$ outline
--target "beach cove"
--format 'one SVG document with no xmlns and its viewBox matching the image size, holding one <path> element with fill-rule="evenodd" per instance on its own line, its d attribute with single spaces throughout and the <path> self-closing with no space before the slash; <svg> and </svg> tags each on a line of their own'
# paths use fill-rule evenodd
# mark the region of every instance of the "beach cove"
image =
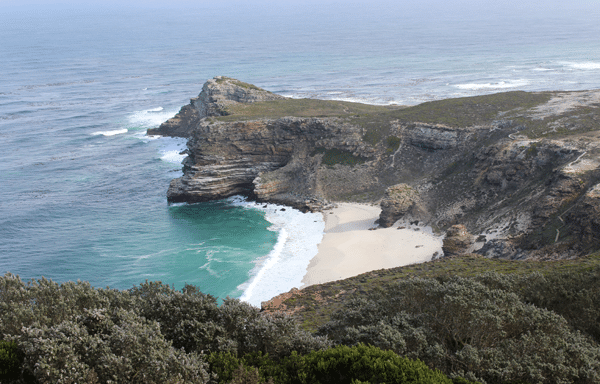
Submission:
<svg viewBox="0 0 600 384">
<path fill-rule="evenodd" d="M 303 280 L 303 287 L 347 278 L 378 269 L 386 269 L 430 261 L 433 257 L 442 256 L 442 237 L 433 234 L 430 227 L 424 227 L 400 221 L 390 228 L 379 228 L 375 223 L 381 210 L 378 206 L 365 204 L 349 203 L 339 203 L 336 208 L 323 212 L 325 223 L 325 229 L 323 239 L 318 247 L 318 253 L 311 261 Z"/>
</svg>

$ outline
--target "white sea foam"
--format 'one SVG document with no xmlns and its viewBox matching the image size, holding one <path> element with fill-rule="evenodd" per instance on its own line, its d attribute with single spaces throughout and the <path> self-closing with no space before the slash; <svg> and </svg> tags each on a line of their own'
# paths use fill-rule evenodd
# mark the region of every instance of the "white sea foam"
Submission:
<svg viewBox="0 0 600 384">
<path fill-rule="evenodd" d="M 154 108 L 138 111 L 135 112 L 128 117 L 128 122 L 127 126 L 134 130 L 145 130 L 149 128 L 154 128 L 159 126 L 159 125 L 175 115 L 178 111 L 176 109 L 170 110 L 165 111 L 163 107 Z"/>
<path fill-rule="evenodd" d="M 175 164 L 180 164 L 187 155 L 180 152 L 184 151 L 187 147 L 186 146 L 187 139 L 183 138 L 163 137 L 158 137 L 158 140 L 160 140 L 159 150 L 160 158 L 164 161 Z"/>
<path fill-rule="evenodd" d="M 572 69 L 587 70 L 596 70 L 600 69 L 600 63 L 596 62 L 568 62 L 564 64 Z"/>
<path fill-rule="evenodd" d="M 175 115 L 178 111 L 174 110 L 164 111 L 164 107 L 153 108 L 135 112 L 128 117 L 128 126 L 136 132 L 134 136 L 145 142 L 157 140 L 159 141 L 158 149 L 160 157 L 163 161 L 175 164 L 181 164 L 186 155 L 180 153 L 186 149 L 187 139 L 176 137 L 148 136 L 145 131 L 149 128 L 156 128 L 162 123 Z"/>
<path fill-rule="evenodd" d="M 498 89 L 515 88 L 527 86 L 529 83 L 529 81 L 525 79 L 514 80 L 502 81 L 494 83 L 476 83 L 456 84 L 455 87 L 465 90 L 480 90 L 491 89 L 489 90 Z"/>
<path fill-rule="evenodd" d="M 112 136 L 127 133 L 128 131 L 128 129 L 118 129 L 120 130 L 102 131 L 93 132 L 92 135 L 95 135 Z"/>
<path fill-rule="evenodd" d="M 258 284 L 264 281 L 265 275 L 280 261 L 288 236 L 287 231 L 282 227 L 279 232 L 277 243 L 264 262 L 261 266 L 257 273 L 248 285 L 240 299 L 240 300 L 248 302 L 253 298 L 254 291 Z M 255 305 L 260 305 L 260 303 L 251 302 Z"/>
<path fill-rule="evenodd" d="M 303 213 L 293 208 L 272 204 L 258 204 L 246 201 L 240 196 L 228 199 L 233 204 L 265 211 L 265 218 L 272 223 L 270 230 L 279 232 L 276 245 L 266 258 L 258 261 L 256 266 L 251 272 L 251 279 L 237 288 L 243 290 L 242 300 L 259 307 L 261 302 L 294 288 L 300 287 L 310 261 L 317 253 L 319 244 L 323 238 L 324 222 L 321 213 Z"/>
</svg>

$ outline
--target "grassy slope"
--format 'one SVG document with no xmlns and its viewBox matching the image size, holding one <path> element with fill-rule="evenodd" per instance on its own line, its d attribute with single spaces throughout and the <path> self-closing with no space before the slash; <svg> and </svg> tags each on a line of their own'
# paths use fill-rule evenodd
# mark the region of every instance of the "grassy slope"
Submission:
<svg viewBox="0 0 600 384">
<path fill-rule="evenodd" d="M 521 125 L 522 133 L 532 138 L 539 137 L 558 137 L 576 133 L 565 127 L 569 125 L 561 123 L 557 130 L 549 130 L 548 125 L 560 119 L 573 122 L 578 126 L 577 133 L 596 130 L 598 125 L 598 108 L 594 106 L 576 109 L 561 115 L 537 120 L 528 116 L 528 111 L 550 100 L 557 92 L 532 92 L 514 91 L 488 95 L 448 99 L 423 103 L 418 105 L 409 107 L 395 106 L 381 106 L 333 100 L 291 99 L 234 105 L 229 107 L 227 116 L 217 117 L 212 120 L 225 122 L 266 118 L 273 119 L 290 116 L 299 117 L 329 117 L 346 118 L 349 122 L 366 128 L 365 140 L 373 144 L 388 136 L 391 121 L 409 122 L 418 122 L 447 125 L 453 127 L 464 127 L 489 124 L 497 120 L 512 120 L 514 125 Z"/>
<path fill-rule="evenodd" d="M 235 121 L 265 118 L 273 119 L 290 116 L 299 117 L 330 117 L 347 118 L 349 122 L 366 128 L 365 140 L 373 144 L 388 136 L 391 121 L 409 122 L 418 122 L 447 125 L 453 127 L 464 127 L 489 124 L 497 120 L 512 120 L 515 126 L 521 126 L 521 133 L 533 138 L 555 138 L 597 130 L 600 123 L 598 110 L 600 106 L 590 106 L 576 109 L 563 114 L 542 119 L 534 119 L 528 116 L 530 110 L 549 101 L 558 92 L 535 92 L 513 91 L 488 95 L 447 99 L 423 103 L 415 106 L 380 106 L 332 100 L 298 99 L 291 99 L 235 105 L 229 107 L 227 116 L 213 118 L 217 121 Z M 554 122 L 559 122 L 558 128 L 551 130 L 547 127 Z"/>
</svg>

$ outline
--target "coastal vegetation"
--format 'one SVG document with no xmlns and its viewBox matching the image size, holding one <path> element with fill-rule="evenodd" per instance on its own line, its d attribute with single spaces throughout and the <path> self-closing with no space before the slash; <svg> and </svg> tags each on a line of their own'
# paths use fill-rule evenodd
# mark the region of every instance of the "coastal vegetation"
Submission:
<svg viewBox="0 0 600 384">
<path fill-rule="evenodd" d="M 331 348 L 332 344 L 326 337 L 313 335 L 302 330 L 295 319 L 285 314 L 263 315 L 259 309 L 235 299 L 225 299 L 219 307 L 216 298 L 202 293 L 189 285 L 178 291 L 162 283 L 146 282 L 129 290 L 97 289 L 84 282 L 56 283 L 46 279 L 24 282 L 16 276 L 7 273 L 0 281 L 0 375 L 3 383 L 225 383 L 268 381 L 280 383 L 367 383 L 452 383 L 446 375 L 419 362 L 400 357 L 392 352 L 369 346 Z M 249 380 L 258 371 L 254 381 Z"/>
<path fill-rule="evenodd" d="M 311 156 L 318 154 L 324 154 L 321 160 L 322 164 L 323 164 L 329 167 L 332 167 L 337 164 L 347 165 L 351 166 L 364 163 L 367 159 L 357 156 L 353 155 L 351 152 L 337 149 L 316 148 L 311 154 Z"/>
<path fill-rule="evenodd" d="M 158 282 L 147 282 L 126 291 L 93 288 L 86 282 L 57 283 L 44 279 L 25 282 L 10 273 L 0 279 L 0 374 L 3 382 L 62 383 L 156 382 L 257 383 L 594 383 L 600 381 L 600 255 L 592 255 L 583 259 L 548 262 L 510 262 L 467 256 L 389 270 L 376 271 L 341 281 L 308 287 L 285 302 L 288 314 L 259 309 L 234 299 L 225 299 L 219 307 L 216 298 L 188 285 L 179 291 Z"/>
</svg>

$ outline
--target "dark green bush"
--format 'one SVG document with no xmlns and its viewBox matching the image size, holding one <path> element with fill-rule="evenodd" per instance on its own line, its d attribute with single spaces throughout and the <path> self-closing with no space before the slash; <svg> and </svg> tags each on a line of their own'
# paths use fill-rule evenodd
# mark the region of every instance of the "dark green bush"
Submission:
<svg viewBox="0 0 600 384">
<path fill-rule="evenodd" d="M 5 380 L 15 379 L 19 377 L 21 363 L 18 355 L 18 351 L 16 343 L 2 340 L 0 340 L 0 382 L 3 382 Z"/>
<path fill-rule="evenodd" d="M 302 356 L 295 353 L 279 360 L 273 360 L 268 355 L 260 354 L 249 354 L 241 358 L 236 357 L 229 353 L 221 353 L 211 354 L 209 360 L 211 367 L 211 371 L 217 374 L 219 383 L 229 383 L 234 379 L 237 371 L 242 367 L 250 373 L 254 367 L 258 373 L 261 381 L 271 380 L 279 384 L 315 384 L 386 383 L 392 384 L 399 383 L 430 384 L 453 383 L 447 376 L 440 372 L 429 368 L 424 363 L 403 358 L 391 351 L 385 351 L 376 347 L 361 344 L 352 347 L 342 346 L 311 352 Z M 471 384 L 471 382 L 464 380 L 455 383 Z"/>
<path fill-rule="evenodd" d="M 326 384 L 350 384 L 357 381 L 373 383 L 404 384 L 432 384 L 453 383 L 442 373 L 431 369 L 421 361 L 414 361 L 399 356 L 391 351 L 385 351 L 376 347 L 359 344 L 353 347 L 339 346 L 325 350 L 312 352 L 305 356 L 303 367 L 299 374 L 303 383 Z"/>
<path fill-rule="evenodd" d="M 323 153 L 322 164 L 332 167 L 337 164 L 354 166 L 359 164 L 363 164 L 367 159 L 360 156 L 355 156 L 352 152 L 344 150 L 340 150 L 335 148 L 331 149 L 320 148 L 316 148 L 311 154 L 313 156 L 319 153 Z"/>
</svg>

